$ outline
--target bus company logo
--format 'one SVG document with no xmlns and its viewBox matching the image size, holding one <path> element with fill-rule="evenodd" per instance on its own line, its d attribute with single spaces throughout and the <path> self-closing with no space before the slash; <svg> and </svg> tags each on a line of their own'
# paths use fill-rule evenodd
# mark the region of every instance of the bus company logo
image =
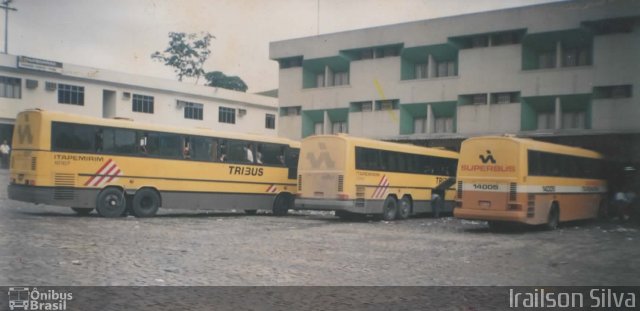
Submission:
<svg viewBox="0 0 640 311">
<path fill-rule="evenodd" d="M 372 196 L 372 198 L 377 199 L 383 198 L 387 191 L 390 184 L 390 183 L 386 175 L 383 175 L 379 182 L 377 187 Z"/>
<path fill-rule="evenodd" d="M 486 163 L 491 162 L 491 164 L 496 164 L 496 161 L 492 155 L 490 150 L 486 150 L 487 155 L 486 156 L 481 154 L 479 157 L 483 164 L 488 164 Z"/>
<path fill-rule="evenodd" d="M 115 180 L 119 176 L 123 173 L 116 163 L 116 162 L 111 159 L 109 159 L 105 164 L 96 171 L 93 175 L 84 185 L 87 186 L 99 187 L 105 184 L 107 184 Z"/>
<path fill-rule="evenodd" d="M 69 292 L 61 292 L 54 289 L 50 289 L 45 291 L 40 291 L 35 287 L 31 290 L 27 287 L 10 287 L 8 292 L 9 298 L 9 310 L 15 310 L 19 309 L 24 310 L 67 310 L 67 301 L 73 300 L 73 294 Z"/>
<path fill-rule="evenodd" d="M 318 157 L 312 152 L 307 153 L 306 157 L 310 164 L 312 168 L 320 168 L 324 162 L 326 167 L 330 169 L 335 167 L 335 163 L 332 158 L 324 143 L 318 143 L 318 147 L 321 151 L 319 152 Z"/>
</svg>

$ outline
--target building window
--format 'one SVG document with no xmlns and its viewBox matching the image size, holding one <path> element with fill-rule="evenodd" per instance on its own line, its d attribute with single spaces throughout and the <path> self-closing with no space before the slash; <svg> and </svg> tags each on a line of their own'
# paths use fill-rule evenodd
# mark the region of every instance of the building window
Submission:
<svg viewBox="0 0 640 311">
<path fill-rule="evenodd" d="M 318 122 L 314 123 L 314 134 L 316 135 L 320 135 L 324 133 L 324 126 L 323 122 Z"/>
<path fill-rule="evenodd" d="M 618 85 L 616 86 L 612 86 L 594 87 L 594 98 L 599 99 L 611 99 L 628 98 L 632 98 L 632 85 Z"/>
<path fill-rule="evenodd" d="M 137 94 L 133 94 L 132 103 L 132 110 L 135 112 L 149 113 L 152 114 L 154 113 L 154 97 L 150 96 L 141 95 Z"/>
<path fill-rule="evenodd" d="M 373 102 L 371 101 L 363 101 L 361 102 L 352 102 L 351 105 L 351 111 L 354 112 L 369 112 L 373 110 Z"/>
<path fill-rule="evenodd" d="M 398 101 L 396 100 L 378 100 L 380 101 L 376 101 L 376 110 L 393 110 L 398 109 Z"/>
<path fill-rule="evenodd" d="M 437 69 L 436 76 L 438 77 L 455 76 L 455 62 L 453 61 L 439 61 L 441 62 L 437 62 Z"/>
<path fill-rule="evenodd" d="M 428 78 L 428 64 L 426 63 L 417 63 L 419 64 L 415 64 L 415 79 L 423 79 Z"/>
<path fill-rule="evenodd" d="M 288 58 L 279 60 L 280 69 L 283 69 L 297 67 L 301 67 L 303 58 L 301 57 L 291 57 L 293 58 Z"/>
<path fill-rule="evenodd" d="M 541 130 L 546 129 L 554 129 L 555 127 L 555 114 L 551 112 L 547 113 L 538 113 L 537 118 L 537 129 Z"/>
<path fill-rule="evenodd" d="M 562 115 L 562 128 L 565 129 L 584 129 L 585 127 L 585 115 L 586 115 L 584 111 L 580 111 L 576 112 L 563 112 Z"/>
<path fill-rule="evenodd" d="M 471 96 L 473 105 L 486 105 L 487 103 L 487 94 L 475 94 Z"/>
<path fill-rule="evenodd" d="M 349 77 L 348 72 L 335 72 L 333 75 L 333 84 L 334 86 L 341 85 L 348 85 L 349 83 Z"/>
<path fill-rule="evenodd" d="M 343 122 L 333 122 L 332 125 L 332 132 L 333 134 L 342 133 L 346 133 L 348 132 L 347 123 L 342 121 Z"/>
<path fill-rule="evenodd" d="M 488 36 L 487 36 L 481 35 L 483 36 L 476 36 L 471 39 L 471 47 L 474 48 L 484 47 L 488 47 L 489 43 Z"/>
<path fill-rule="evenodd" d="M 235 124 L 236 114 L 236 110 L 232 108 L 222 107 L 223 106 L 219 107 L 219 122 L 222 123 L 226 123 Z"/>
<path fill-rule="evenodd" d="M 414 118 L 414 133 L 425 133 L 427 132 L 427 128 L 426 126 L 427 122 L 426 118 Z"/>
<path fill-rule="evenodd" d="M 283 107 L 279 110 L 281 111 L 281 116 L 295 116 L 300 115 L 301 111 L 301 107 L 299 106 L 296 106 L 292 107 Z"/>
<path fill-rule="evenodd" d="M 80 105 L 80 106 L 84 105 L 84 87 L 61 84 L 58 84 L 58 103 L 65 104 Z"/>
<path fill-rule="evenodd" d="M 374 50 L 371 48 L 367 49 L 364 49 L 359 52 L 360 59 L 372 59 L 374 56 Z"/>
<path fill-rule="evenodd" d="M 435 126 L 434 131 L 436 133 L 453 133 L 453 118 L 449 117 L 440 117 L 434 119 Z"/>
<path fill-rule="evenodd" d="M 518 103 L 519 101 L 519 93 L 517 92 L 507 92 L 503 93 L 492 93 L 491 96 L 491 103 L 494 104 L 501 104 Z"/>
<path fill-rule="evenodd" d="M 4 76 L 0 76 L 0 97 L 11 98 L 21 98 L 21 79 L 19 78 L 8 77 Z"/>
<path fill-rule="evenodd" d="M 589 65 L 589 48 L 576 48 L 574 49 L 567 49 L 563 51 L 563 67 L 584 66 Z"/>
<path fill-rule="evenodd" d="M 521 35 L 519 35 L 519 32 L 507 32 L 505 33 L 501 33 L 492 35 L 491 38 L 491 45 L 493 46 L 497 46 L 515 44 L 520 43 L 520 39 Z"/>
<path fill-rule="evenodd" d="M 556 56 L 555 51 L 550 51 L 546 52 L 543 52 L 538 54 L 538 68 L 542 69 L 547 68 L 555 68 L 556 66 Z"/>
<path fill-rule="evenodd" d="M 275 129 L 275 115 L 273 114 L 266 114 L 265 121 L 265 128 L 270 129 Z"/>
<path fill-rule="evenodd" d="M 184 118 L 187 119 L 203 120 L 203 104 L 189 102 L 183 101 L 178 101 L 178 105 L 180 105 L 184 106 Z"/>
</svg>

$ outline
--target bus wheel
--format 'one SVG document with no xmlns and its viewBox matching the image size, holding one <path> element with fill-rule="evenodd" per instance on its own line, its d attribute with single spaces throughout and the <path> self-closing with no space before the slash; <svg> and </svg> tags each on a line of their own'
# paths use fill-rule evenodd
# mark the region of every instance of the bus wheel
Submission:
<svg viewBox="0 0 640 311">
<path fill-rule="evenodd" d="M 283 216 L 287 215 L 288 211 L 291 207 L 292 200 L 288 194 L 282 193 L 278 195 L 277 195 L 274 201 L 272 211 L 274 216 Z"/>
<path fill-rule="evenodd" d="M 81 216 L 86 216 L 90 214 L 93 210 L 93 208 L 85 208 L 75 207 L 71 207 L 72 210 L 76 213 Z"/>
<path fill-rule="evenodd" d="M 152 189 L 147 188 L 143 188 L 138 190 L 135 194 L 133 198 L 131 211 L 134 216 L 139 217 L 153 217 L 157 212 L 160 206 L 160 197 L 156 191 Z"/>
<path fill-rule="evenodd" d="M 554 203 L 551 208 L 549 212 L 548 219 L 546 226 L 547 230 L 556 230 L 559 224 L 559 220 L 560 216 L 559 207 Z"/>
<path fill-rule="evenodd" d="M 120 217 L 126 209 L 126 206 L 124 194 L 122 190 L 116 188 L 110 187 L 111 188 L 106 188 L 101 191 L 98 196 L 97 199 L 96 209 L 99 215 L 105 217 L 109 218 Z"/>
<path fill-rule="evenodd" d="M 248 215 L 256 215 L 257 211 L 258 210 L 244 210 L 244 213 Z"/>
<path fill-rule="evenodd" d="M 382 219 L 386 221 L 391 221 L 391 220 L 395 219 L 397 212 L 398 208 L 398 204 L 396 198 L 391 196 L 388 196 L 385 200 L 383 204 L 383 208 Z"/>
<path fill-rule="evenodd" d="M 406 219 L 410 216 L 412 207 L 411 200 L 409 196 L 405 196 L 400 200 L 396 216 L 397 219 L 402 220 Z"/>
</svg>

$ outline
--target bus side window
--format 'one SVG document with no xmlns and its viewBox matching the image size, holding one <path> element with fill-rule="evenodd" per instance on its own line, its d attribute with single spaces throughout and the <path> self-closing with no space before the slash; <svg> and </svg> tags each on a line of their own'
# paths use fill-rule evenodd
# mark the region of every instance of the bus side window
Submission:
<svg viewBox="0 0 640 311">
<path fill-rule="evenodd" d="M 102 152 L 103 150 L 103 144 L 104 139 L 103 130 L 102 128 L 98 128 L 95 133 L 94 143 L 95 145 L 95 151 L 98 152 Z"/>
<path fill-rule="evenodd" d="M 218 159 L 216 159 L 220 162 L 226 162 L 228 161 L 227 154 L 227 141 L 225 140 L 220 140 L 219 145 L 219 151 L 217 152 L 218 156 Z"/>
<path fill-rule="evenodd" d="M 192 148 L 191 139 L 189 136 L 186 136 L 182 137 L 182 155 L 184 159 L 191 159 Z"/>
<path fill-rule="evenodd" d="M 286 159 L 285 158 L 287 169 L 288 167 L 288 178 L 291 179 L 296 179 L 297 177 L 297 167 L 299 159 L 299 155 L 300 149 L 298 148 L 288 148 L 285 155 Z"/>
</svg>

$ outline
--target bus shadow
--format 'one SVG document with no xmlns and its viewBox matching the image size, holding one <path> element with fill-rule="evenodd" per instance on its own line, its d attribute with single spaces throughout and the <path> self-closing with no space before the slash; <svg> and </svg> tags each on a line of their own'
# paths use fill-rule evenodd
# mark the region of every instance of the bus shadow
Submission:
<svg viewBox="0 0 640 311">
<path fill-rule="evenodd" d="M 592 220 L 580 220 L 561 223 L 556 230 L 550 230 L 543 225 L 531 225 L 515 223 L 508 223 L 496 228 L 492 228 L 487 225 L 481 227 L 467 228 L 463 229 L 463 231 L 469 233 L 486 234 L 486 233 L 510 235 L 535 233 L 550 232 L 572 229 L 591 229 L 598 226 L 615 226 L 609 223 L 591 219 Z"/>
</svg>

